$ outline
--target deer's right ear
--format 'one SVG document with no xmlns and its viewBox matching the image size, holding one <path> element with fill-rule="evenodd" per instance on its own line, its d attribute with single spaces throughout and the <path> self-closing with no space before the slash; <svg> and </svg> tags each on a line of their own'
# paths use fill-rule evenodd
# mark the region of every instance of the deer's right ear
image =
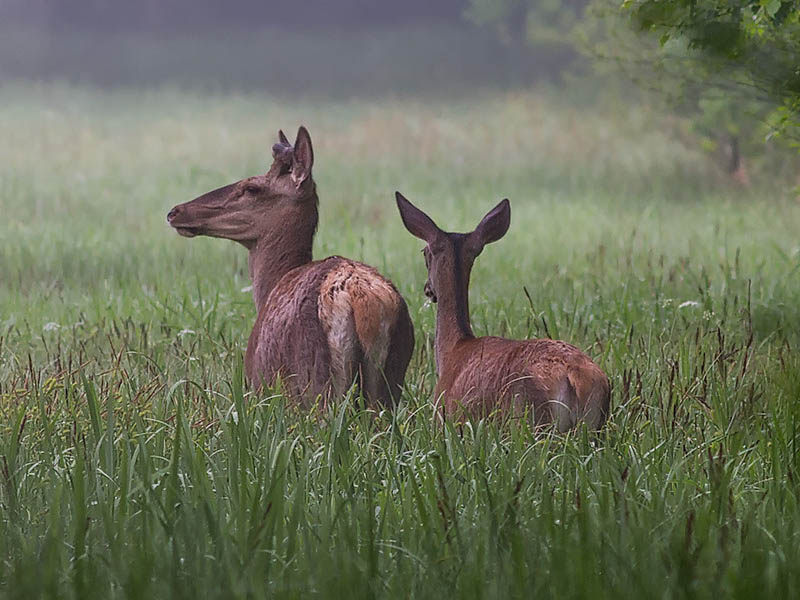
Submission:
<svg viewBox="0 0 800 600">
<path fill-rule="evenodd" d="M 290 142 L 282 130 L 279 130 L 278 134 L 280 143 L 288 146 L 292 146 Z"/>
<path fill-rule="evenodd" d="M 416 207 L 409 201 L 398 191 L 396 194 L 396 202 L 403 222 L 407 230 L 413 235 L 429 243 L 433 240 L 436 235 L 441 231 L 431 218 L 421 210 Z"/>
</svg>

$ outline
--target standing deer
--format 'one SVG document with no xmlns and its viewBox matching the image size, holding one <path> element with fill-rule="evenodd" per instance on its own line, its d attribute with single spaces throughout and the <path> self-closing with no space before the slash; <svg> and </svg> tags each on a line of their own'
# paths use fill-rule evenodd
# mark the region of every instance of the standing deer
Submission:
<svg viewBox="0 0 800 600">
<path fill-rule="evenodd" d="M 482 219 L 475 230 L 469 233 L 450 233 L 442 231 L 430 217 L 397 192 L 396 201 L 403 223 L 409 232 L 427 243 L 423 251 L 428 272 L 424 292 L 437 306 L 435 341 L 435 357 L 438 379 L 434 396 L 442 401 L 444 410 L 451 415 L 463 413 L 480 418 L 497 411 L 518 416 L 532 413 L 535 424 L 555 423 L 559 431 L 565 431 L 582 420 L 591 428 L 600 428 L 607 417 L 610 399 L 610 387 L 606 375 L 588 356 L 572 345 L 551 339 L 512 340 L 495 337 L 475 337 L 471 329 L 468 300 L 469 279 L 473 262 L 486 245 L 502 238 L 510 226 L 510 204 L 504 199 Z"/>
<path fill-rule="evenodd" d="M 369 405 L 390 406 L 398 397 L 414 345 L 413 326 L 404 300 L 389 280 L 365 264 L 336 256 L 312 262 L 312 245 L 318 222 L 318 198 L 312 177 L 313 151 L 309 132 L 301 125 L 293 146 L 282 132 L 272 149 L 274 161 L 266 174 L 247 178 L 207 193 L 169 210 L 166 221 L 184 237 L 203 235 L 239 241 L 249 252 L 249 267 L 257 316 L 246 350 L 245 369 L 248 380 L 256 387 L 273 385 L 279 378 L 288 396 L 309 403 L 321 395 L 325 401 L 346 391 L 356 380 Z"/>
</svg>

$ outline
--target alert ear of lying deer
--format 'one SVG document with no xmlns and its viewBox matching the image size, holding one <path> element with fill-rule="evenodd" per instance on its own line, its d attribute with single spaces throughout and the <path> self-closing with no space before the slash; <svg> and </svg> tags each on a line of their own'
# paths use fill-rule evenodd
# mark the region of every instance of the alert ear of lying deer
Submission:
<svg viewBox="0 0 800 600">
<path fill-rule="evenodd" d="M 320 397 L 325 400 L 342 395 L 356 381 L 370 405 L 390 405 L 398 399 L 414 344 L 413 328 L 406 304 L 391 282 L 367 265 L 336 256 L 312 262 L 312 245 L 318 221 L 318 197 L 312 176 L 313 150 L 308 130 L 301 126 L 293 146 L 281 130 L 278 142 L 272 148 L 273 162 L 267 174 L 247 178 L 207 193 L 187 203 L 176 205 L 167 215 L 168 222 L 183 237 L 202 235 L 236 240 L 249 251 L 249 266 L 257 315 L 246 349 L 245 368 L 248 380 L 255 386 L 273 385 L 279 378 L 287 395 L 309 403 Z"/>
<path fill-rule="evenodd" d="M 583 421 L 591 428 L 600 428 L 607 417 L 610 400 L 610 387 L 606 375 L 587 355 L 566 342 L 548 339 L 512 340 L 495 337 L 475 337 L 471 329 L 468 299 L 469 282 L 472 265 L 486 244 L 499 240 L 508 230 L 510 223 L 510 204 L 504 199 L 482 219 L 475 230 L 469 233 L 450 233 L 442 231 L 430 217 L 397 192 L 396 201 L 403 223 L 410 233 L 426 242 L 424 253 L 429 276 L 424 291 L 437 305 L 435 340 L 435 356 L 438 378 L 435 393 L 447 414 L 484 417 L 497 412 L 514 416 L 532 415 L 536 424 L 554 423 L 561 432 Z"/>
</svg>

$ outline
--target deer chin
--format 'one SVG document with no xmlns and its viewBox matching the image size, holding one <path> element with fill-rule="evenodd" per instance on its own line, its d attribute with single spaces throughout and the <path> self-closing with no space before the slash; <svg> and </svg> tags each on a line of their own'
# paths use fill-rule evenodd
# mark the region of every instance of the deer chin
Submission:
<svg viewBox="0 0 800 600">
<path fill-rule="evenodd" d="M 200 235 L 199 229 L 196 228 L 173 226 L 179 235 L 183 237 L 191 238 Z"/>
</svg>

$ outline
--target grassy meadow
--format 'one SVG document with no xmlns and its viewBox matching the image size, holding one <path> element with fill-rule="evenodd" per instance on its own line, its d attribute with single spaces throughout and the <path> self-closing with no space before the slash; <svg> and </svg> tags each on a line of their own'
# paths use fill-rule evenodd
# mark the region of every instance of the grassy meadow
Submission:
<svg viewBox="0 0 800 600">
<path fill-rule="evenodd" d="M 595 108 L 548 92 L 480 92 L 457 99 L 289 100 L 258 94 L 198 94 L 171 89 L 101 91 L 63 85 L 0 86 L 0 506 L 0 597 L 17 598 L 379 598 L 788 598 L 800 595 L 800 334 L 800 206 L 788 183 L 758 180 L 747 191 L 733 188 L 687 139 L 686 124 L 636 106 Z M 368 413 L 351 394 L 330 410 L 305 414 L 286 406 L 278 392 L 253 393 L 243 386 L 241 360 L 255 315 L 244 248 L 223 240 L 179 238 L 164 222 L 170 206 L 267 168 L 278 127 L 292 134 L 302 122 L 314 139 L 321 220 L 315 255 L 339 254 L 372 263 L 393 280 L 408 301 L 418 338 L 402 403 L 392 412 Z M 603 432 L 533 433 L 524 423 L 476 422 L 436 424 L 432 408 L 434 307 L 424 304 L 422 244 L 403 229 L 392 198 L 397 188 L 449 230 L 469 230 L 504 196 L 512 201 L 512 229 L 477 260 L 470 290 L 475 334 L 564 338 L 593 356 L 613 380 L 612 414 Z"/>
</svg>

